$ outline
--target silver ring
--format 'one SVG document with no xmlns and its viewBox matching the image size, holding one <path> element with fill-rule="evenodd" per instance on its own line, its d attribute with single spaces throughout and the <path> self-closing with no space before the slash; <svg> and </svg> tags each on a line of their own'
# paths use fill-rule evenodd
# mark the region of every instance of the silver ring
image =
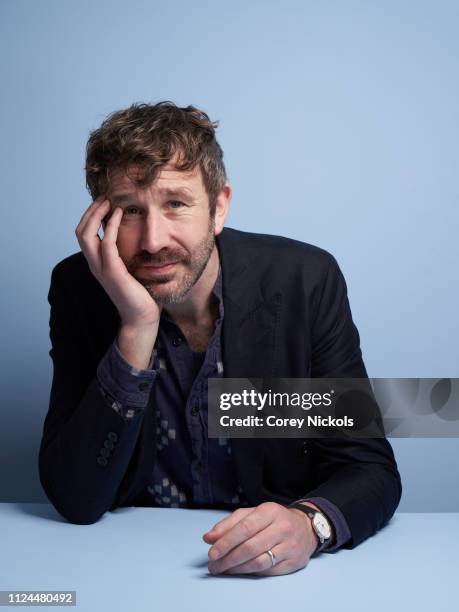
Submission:
<svg viewBox="0 0 459 612">
<path fill-rule="evenodd" d="M 276 563 L 276 558 L 274 554 L 271 550 L 268 550 L 267 553 L 270 557 L 271 561 L 271 566 L 274 567 Z"/>
</svg>

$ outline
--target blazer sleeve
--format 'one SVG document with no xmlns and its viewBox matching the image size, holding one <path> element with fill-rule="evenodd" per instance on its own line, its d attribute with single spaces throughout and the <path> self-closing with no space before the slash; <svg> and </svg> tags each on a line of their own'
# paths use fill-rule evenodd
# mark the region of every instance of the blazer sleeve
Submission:
<svg viewBox="0 0 459 612">
<path fill-rule="evenodd" d="M 304 497 L 322 497 L 336 505 L 341 511 L 350 529 L 351 538 L 343 547 L 353 548 L 381 528 L 393 515 L 400 501 L 402 488 L 399 474 L 391 445 L 386 438 L 357 439 L 317 438 L 310 441 L 311 459 L 315 468 L 315 487 L 307 492 Z M 358 331 L 352 320 L 345 279 L 334 257 L 330 255 L 329 264 L 326 273 L 312 328 L 312 354 L 311 377 L 346 378 L 367 378 L 367 373 L 363 362 Z"/>
<path fill-rule="evenodd" d="M 116 399 L 107 394 L 96 375 L 96 368 L 86 336 L 84 322 L 79 321 L 79 314 L 63 282 L 63 275 L 57 265 L 52 272 L 48 300 L 51 307 L 50 316 L 50 329 L 51 349 L 49 353 L 53 363 L 53 374 L 48 413 L 44 422 L 38 461 L 40 481 L 50 501 L 62 516 L 73 523 L 88 524 L 96 522 L 113 504 L 120 484 L 124 478 L 138 438 L 145 412 L 139 402 L 139 394 L 132 395 L 138 400 L 129 407 L 129 419 L 114 409 Z M 110 361 L 103 370 L 113 373 L 113 345 L 102 359 Z M 137 377 L 131 376 L 134 381 L 141 380 Z M 147 388 L 144 380 L 141 389 Z M 149 391 L 145 396 L 148 402 Z"/>
</svg>

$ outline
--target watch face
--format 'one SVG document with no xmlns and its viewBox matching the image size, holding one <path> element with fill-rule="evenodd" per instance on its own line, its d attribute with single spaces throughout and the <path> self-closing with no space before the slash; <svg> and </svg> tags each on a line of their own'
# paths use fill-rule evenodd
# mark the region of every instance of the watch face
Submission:
<svg viewBox="0 0 459 612">
<path fill-rule="evenodd" d="M 319 536 L 320 537 L 326 540 L 331 537 L 331 531 L 330 526 L 328 522 L 322 514 L 316 513 L 313 519 L 314 526 Z"/>
</svg>

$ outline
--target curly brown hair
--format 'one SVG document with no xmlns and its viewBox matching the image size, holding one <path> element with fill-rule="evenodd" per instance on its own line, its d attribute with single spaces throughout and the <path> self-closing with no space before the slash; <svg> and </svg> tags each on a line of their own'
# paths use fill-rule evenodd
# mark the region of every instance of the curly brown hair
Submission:
<svg viewBox="0 0 459 612">
<path fill-rule="evenodd" d="M 215 137 L 215 129 L 218 125 L 218 121 L 212 122 L 205 112 L 193 106 L 179 107 L 170 101 L 161 101 L 156 104 L 136 103 L 125 109 L 113 112 L 105 119 L 99 128 L 91 132 L 86 147 L 86 185 L 93 199 L 106 192 L 110 186 L 110 178 L 113 170 L 121 169 L 140 187 L 145 187 L 155 180 L 160 168 L 167 163 L 177 154 L 176 169 L 181 170 L 193 170 L 199 163 L 208 196 L 211 216 L 215 214 L 216 199 L 227 179 L 223 158 L 223 152 Z M 141 175 L 131 175 L 130 169 L 134 165 L 142 169 Z"/>
</svg>

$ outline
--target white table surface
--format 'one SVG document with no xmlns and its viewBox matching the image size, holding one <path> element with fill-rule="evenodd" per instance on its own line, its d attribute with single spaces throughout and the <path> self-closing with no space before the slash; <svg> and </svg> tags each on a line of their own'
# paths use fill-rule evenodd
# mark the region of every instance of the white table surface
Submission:
<svg viewBox="0 0 459 612">
<path fill-rule="evenodd" d="M 396 513 L 390 523 L 377 534 L 352 550 L 341 550 L 334 554 L 323 554 L 311 560 L 307 567 L 292 574 L 271 577 L 249 576 L 212 576 L 207 569 L 207 546 L 201 535 L 226 514 L 220 511 L 152 508 L 123 508 L 105 514 L 100 521 L 92 525 L 73 525 L 62 519 L 52 506 L 47 504 L 3 503 L 0 507 L 0 590 L 76 591 L 77 605 L 68 610 L 129 612 L 175 610 L 197 611 L 272 610 L 344 610 L 376 612 L 454 610 L 457 603 L 457 584 L 459 580 L 459 513 L 418 514 Z M 57 610 L 57 606 L 42 606 L 34 609 Z"/>
</svg>

